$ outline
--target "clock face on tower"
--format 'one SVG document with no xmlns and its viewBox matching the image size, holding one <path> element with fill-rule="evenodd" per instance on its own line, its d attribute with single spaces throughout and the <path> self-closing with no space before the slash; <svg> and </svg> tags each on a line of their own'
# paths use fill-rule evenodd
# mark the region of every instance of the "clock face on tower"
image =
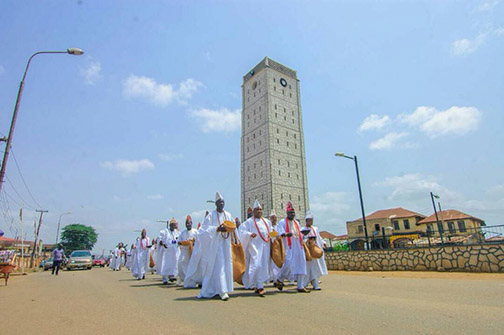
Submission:
<svg viewBox="0 0 504 335">
<path fill-rule="evenodd" d="M 287 85 L 287 81 L 283 78 L 280 79 L 280 84 L 284 87 L 288 86 Z"/>
</svg>

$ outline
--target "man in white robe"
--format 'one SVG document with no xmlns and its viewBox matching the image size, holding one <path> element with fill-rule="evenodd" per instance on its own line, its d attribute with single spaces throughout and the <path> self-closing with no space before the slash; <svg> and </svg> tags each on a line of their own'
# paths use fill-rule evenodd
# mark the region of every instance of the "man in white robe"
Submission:
<svg viewBox="0 0 504 335">
<path fill-rule="evenodd" d="M 216 210 L 212 211 L 205 219 L 200 229 L 198 236 L 204 237 L 196 242 L 201 243 L 204 251 L 208 256 L 207 263 L 204 272 L 201 291 L 197 298 L 211 298 L 217 295 L 225 302 L 229 299 L 228 293 L 233 292 L 233 266 L 231 246 L 231 236 L 232 232 L 227 232 L 223 225 L 224 221 L 233 221 L 232 214 L 224 210 L 224 199 L 219 192 L 217 192 L 215 202 L 216 206 Z"/>
<path fill-rule="evenodd" d="M 120 271 L 122 263 L 121 264 L 122 252 L 123 248 L 122 247 L 122 243 L 119 243 L 117 247 L 115 249 L 113 253 L 114 262 L 114 266 L 113 270 L 116 271 Z"/>
<path fill-rule="evenodd" d="M 270 252 L 270 234 L 272 230 L 270 221 L 262 217 L 262 208 L 258 201 L 259 200 L 255 200 L 253 212 L 253 216 L 245 221 L 241 227 L 241 239 L 247 260 L 245 272 L 243 276 L 243 285 L 247 288 L 253 288 L 258 295 L 264 296 L 266 292 L 264 288 L 264 283 L 269 281 L 271 277 L 271 264 L 272 262 Z"/>
<path fill-rule="evenodd" d="M 129 270 L 131 270 L 132 266 L 133 254 L 133 245 L 132 245 L 129 250 L 126 251 L 126 258 L 125 267 Z"/>
<path fill-rule="evenodd" d="M 146 230 L 142 228 L 141 237 L 137 241 L 135 247 L 135 253 L 134 268 L 136 265 L 136 270 L 131 272 L 133 272 L 133 276 L 137 278 L 138 280 L 145 279 L 145 273 L 149 266 L 150 257 L 150 248 L 153 246 L 150 244 L 150 240 L 147 236 Z"/>
<path fill-rule="evenodd" d="M 316 259 L 314 258 L 310 261 L 306 261 L 307 267 L 307 273 L 303 279 L 303 284 L 306 288 L 310 283 L 314 290 L 321 290 L 319 283 L 319 277 L 323 276 L 328 274 L 327 267 L 325 261 L 325 255 L 323 254 L 321 258 Z M 324 250 L 324 243 L 320 235 L 318 227 L 313 226 L 313 216 L 310 211 L 307 211 L 305 220 L 306 226 L 310 231 L 304 238 L 305 244 L 309 239 L 313 239 L 321 250 Z"/>
<path fill-rule="evenodd" d="M 177 269 L 180 252 L 178 245 L 179 236 L 180 234 L 177 228 L 178 223 L 173 217 L 169 222 L 169 229 L 167 228 L 161 231 L 158 252 L 162 255 L 158 256 L 161 261 L 157 268 L 157 273 L 162 276 L 163 284 L 167 284 L 169 281 L 174 282 L 177 275 Z"/>
<path fill-rule="evenodd" d="M 306 274 L 306 262 L 303 242 L 303 238 L 299 222 L 295 218 L 296 213 L 290 201 L 289 201 L 286 208 L 287 217 L 279 222 L 278 227 L 278 233 L 282 236 L 285 250 L 285 261 L 279 273 L 275 286 L 280 290 L 284 288 L 283 280 L 297 281 L 297 292 L 308 293 L 311 292 L 303 286 L 303 278 Z"/>
<path fill-rule="evenodd" d="M 186 274 L 188 267 L 190 259 L 190 246 L 186 245 L 181 245 L 181 243 L 186 241 L 189 242 L 194 243 L 196 236 L 198 232 L 197 230 L 192 228 L 193 222 L 192 224 L 192 219 L 190 215 L 187 215 L 185 224 L 186 228 L 181 234 L 179 239 L 180 253 L 178 264 L 178 278 L 177 285 L 180 285 L 185 279 Z"/>
<path fill-rule="evenodd" d="M 184 288 L 195 288 L 202 283 L 204 275 L 205 270 L 208 263 L 208 254 L 203 246 L 208 246 L 210 242 L 210 238 L 208 234 L 204 234 L 201 228 L 201 224 L 199 222 L 197 229 L 197 233 L 195 237 L 195 241 L 193 251 L 190 259 L 188 265 L 184 280 Z M 207 210 L 204 217 L 204 221 L 209 214 Z"/>
</svg>

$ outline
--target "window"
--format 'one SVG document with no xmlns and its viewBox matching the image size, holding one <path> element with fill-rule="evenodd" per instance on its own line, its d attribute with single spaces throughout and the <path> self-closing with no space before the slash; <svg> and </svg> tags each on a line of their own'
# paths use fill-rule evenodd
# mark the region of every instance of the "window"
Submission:
<svg viewBox="0 0 504 335">
<path fill-rule="evenodd" d="M 296 150 L 297 148 L 297 144 L 295 142 L 294 146 Z"/>
<path fill-rule="evenodd" d="M 290 97 L 291 99 L 292 97 L 292 93 L 289 93 Z"/>
<path fill-rule="evenodd" d="M 280 142 L 278 138 L 277 140 L 277 144 L 281 143 Z"/>
<path fill-rule="evenodd" d="M 249 137 L 247 135 L 247 144 L 249 141 Z"/>
<path fill-rule="evenodd" d="M 259 143 L 260 147 L 262 144 L 262 140 L 260 140 Z"/>
<path fill-rule="evenodd" d="M 279 169 L 278 173 L 280 177 L 281 175 L 281 171 Z"/>
<path fill-rule="evenodd" d="M 295 122 L 293 118 L 292 121 L 293 125 Z"/>
<path fill-rule="evenodd" d="M 299 174 L 297 174 L 297 178 L 299 181 Z"/>
<path fill-rule="evenodd" d="M 444 228 L 442 222 L 437 222 L 438 231 L 441 233 L 445 232 L 444 231 Z"/>
<path fill-rule="evenodd" d="M 404 219 L 403 222 L 404 225 L 404 229 L 409 230 L 410 228 L 410 224 L 408 219 Z"/>
<path fill-rule="evenodd" d="M 286 121 L 286 116 L 284 116 L 284 121 Z"/>
<path fill-rule="evenodd" d="M 284 112 L 286 112 L 286 108 L 284 106 Z"/>
<path fill-rule="evenodd" d="M 294 139 L 297 139 L 297 134 L 294 134 Z"/>
<path fill-rule="evenodd" d="M 397 220 L 393 220 L 392 223 L 395 231 L 396 230 L 400 230 L 399 223 Z"/>
<path fill-rule="evenodd" d="M 277 134 L 279 134 L 279 128 L 277 128 Z"/>
<path fill-rule="evenodd" d="M 276 82 L 276 78 L 273 78 L 273 82 Z M 282 205 L 282 207 L 283 207 L 283 206 Z"/>
<path fill-rule="evenodd" d="M 287 166 L 290 167 L 290 163 L 291 162 L 287 161 Z"/>
<path fill-rule="evenodd" d="M 286 131 L 286 137 L 288 137 L 288 131 Z"/>
<path fill-rule="evenodd" d="M 256 179 L 256 174 L 254 174 L 254 179 Z"/>
<path fill-rule="evenodd" d="M 260 159 L 260 165 L 262 168 L 263 163 L 262 159 L 261 161 Z"/>
<path fill-rule="evenodd" d="M 298 194 L 298 201 L 300 201 L 300 196 Z"/>
<path fill-rule="evenodd" d="M 290 178 L 290 172 L 288 172 L 288 178 Z"/>
<path fill-rule="evenodd" d="M 363 233 L 363 226 L 361 225 L 360 224 L 357 228 L 357 232 L 359 233 Z"/>
<path fill-rule="evenodd" d="M 281 162 L 279 158 L 278 160 L 278 165 L 280 165 L 280 161 Z"/>
<path fill-rule="evenodd" d="M 283 193 L 281 193 L 281 200 L 283 200 Z"/>
<path fill-rule="evenodd" d="M 254 163 L 254 170 L 256 167 L 256 163 Z"/>
<path fill-rule="evenodd" d="M 275 111 L 277 108 L 277 104 L 275 104 L 274 107 Z"/>
<path fill-rule="evenodd" d="M 255 139 L 255 133 L 253 133 L 253 139 Z"/>
<path fill-rule="evenodd" d="M 461 221 L 457 221 L 458 227 L 460 232 L 466 232 L 467 230 L 465 224 L 465 223 L 462 219 Z"/>
<path fill-rule="evenodd" d="M 455 225 L 453 221 L 448 221 L 450 222 L 447 222 L 449 232 L 451 233 L 455 233 L 456 232 Z"/>
<path fill-rule="evenodd" d="M 277 113 L 275 113 L 275 118 L 277 118 Z"/>
<path fill-rule="evenodd" d="M 379 224 L 376 224 L 374 225 L 375 231 L 380 231 L 380 225 Z"/>
<path fill-rule="evenodd" d="M 286 144 L 288 148 L 289 146 L 289 142 L 287 140 Z"/>
<path fill-rule="evenodd" d="M 289 200 L 292 200 L 292 197 L 289 193 Z"/>
<path fill-rule="evenodd" d="M 433 225 L 431 224 L 427 224 L 427 231 L 429 235 L 432 234 L 433 230 Z"/>
<path fill-rule="evenodd" d="M 274 91 L 276 91 L 276 86 L 274 86 Z"/>
<path fill-rule="evenodd" d="M 289 83 L 289 89 L 291 89 L 291 85 Z"/>
</svg>

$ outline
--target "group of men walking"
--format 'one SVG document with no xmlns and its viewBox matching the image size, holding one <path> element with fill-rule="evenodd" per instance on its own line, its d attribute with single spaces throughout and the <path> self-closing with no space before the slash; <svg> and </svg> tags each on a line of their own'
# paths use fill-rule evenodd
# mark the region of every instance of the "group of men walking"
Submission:
<svg viewBox="0 0 504 335">
<path fill-rule="evenodd" d="M 193 228 L 192 218 L 188 215 L 185 221 L 186 230 L 179 232 L 177 222 L 173 217 L 157 238 L 151 241 L 148 237 L 145 228 L 129 251 L 125 251 L 121 244 L 114 250 L 110 268 L 117 270 L 126 255 L 125 266 L 132 271 L 133 276 L 139 280 L 144 279 L 146 272 L 153 271 L 162 276 L 163 283 L 174 282 L 187 288 L 202 287 L 197 298 L 211 298 L 218 295 L 222 300 L 229 300 L 229 295 L 234 289 L 234 280 L 261 296 L 265 295 L 265 284 L 272 283 L 275 288 L 282 291 L 286 282 L 297 282 L 297 292 L 310 293 L 309 286 L 315 290 L 320 290 L 319 277 L 328 273 L 323 253 L 324 244 L 317 228 L 313 226 L 313 217 L 310 212 L 306 213 L 304 226 L 296 218 L 296 213 L 291 203 L 287 204 L 286 217 L 278 222 L 276 214 L 272 212 L 269 218 L 264 218 L 261 204 L 256 200 L 247 220 L 240 224 L 238 219 L 233 222 L 232 214 L 224 210 L 225 200 L 218 191 L 215 198 L 215 210 L 206 214 L 203 223 L 197 229 Z"/>
</svg>

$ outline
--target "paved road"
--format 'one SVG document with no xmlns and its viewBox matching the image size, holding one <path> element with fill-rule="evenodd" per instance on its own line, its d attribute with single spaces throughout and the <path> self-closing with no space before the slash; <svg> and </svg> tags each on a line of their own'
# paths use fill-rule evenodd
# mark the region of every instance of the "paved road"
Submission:
<svg viewBox="0 0 504 335">
<path fill-rule="evenodd" d="M 95 268 L 90 271 L 63 272 L 56 278 L 47 272 L 11 277 L 8 287 L 0 286 L 0 334 L 162 334 L 360 334 L 504 334 L 504 274 L 492 275 L 437 273 L 378 273 L 334 272 L 323 278 L 322 291 L 305 294 L 295 293 L 294 287 L 280 293 L 269 287 L 267 297 L 256 297 L 252 292 L 239 289 L 232 294 L 229 301 L 195 299 L 199 290 L 187 290 L 173 286 L 162 286 L 158 275 L 148 275 L 144 281 L 133 280 L 129 272 Z"/>
</svg>

